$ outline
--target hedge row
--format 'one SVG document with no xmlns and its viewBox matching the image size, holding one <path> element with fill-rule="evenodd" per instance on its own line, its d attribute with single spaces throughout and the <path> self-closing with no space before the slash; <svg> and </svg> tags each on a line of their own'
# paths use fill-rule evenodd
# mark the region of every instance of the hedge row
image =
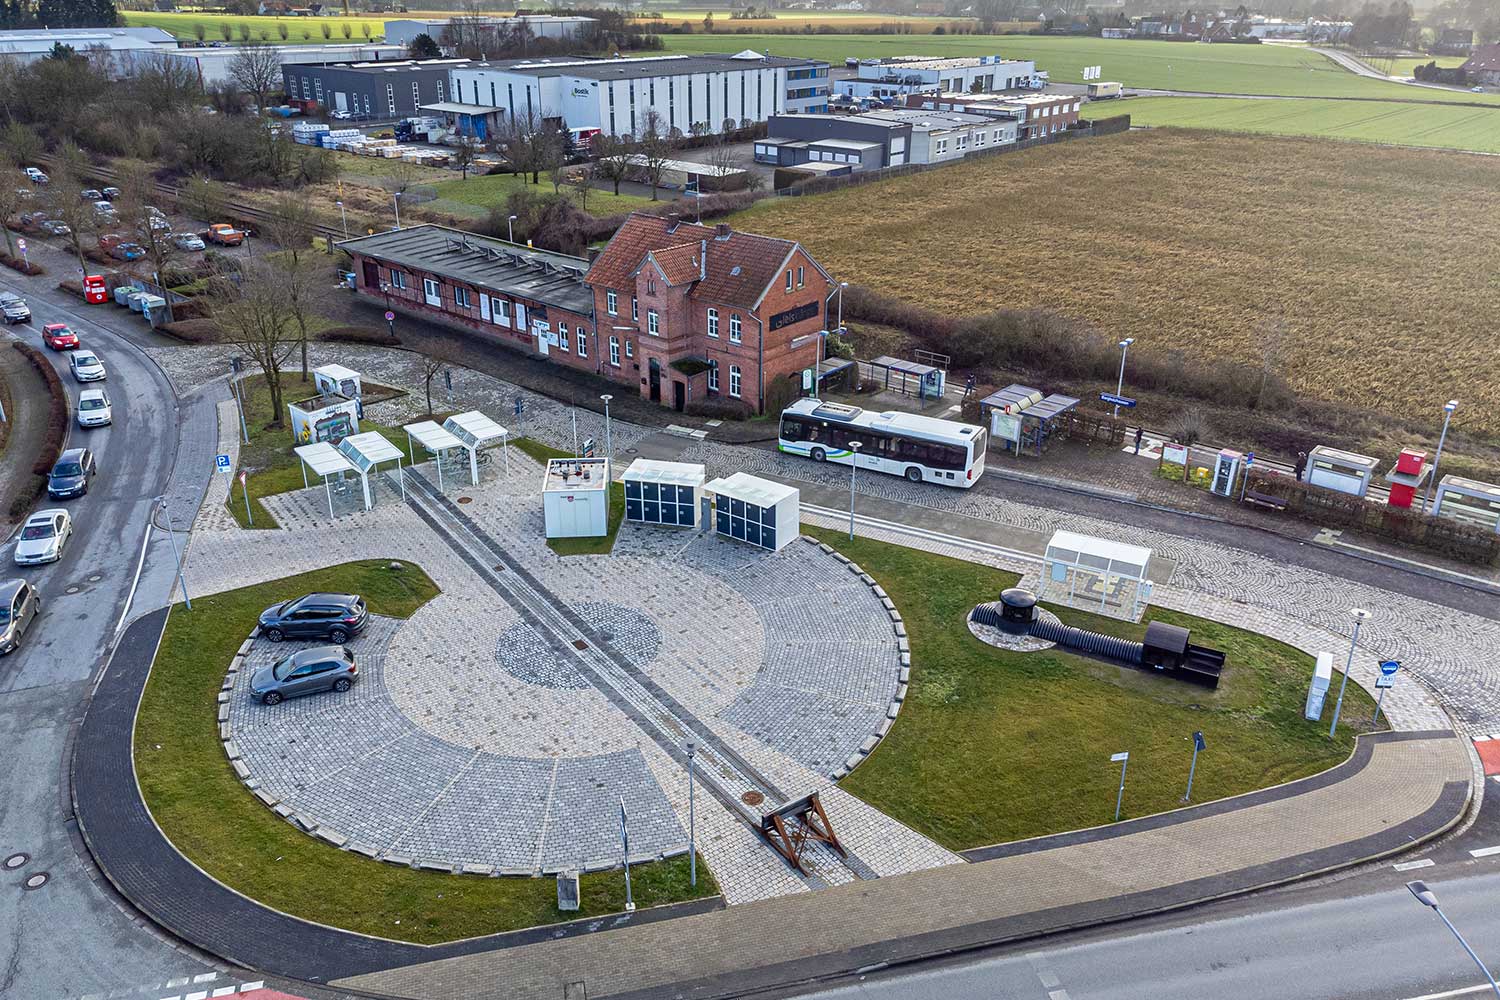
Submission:
<svg viewBox="0 0 1500 1000">
<path fill-rule="evenodd" d="M 399 346 L 401 342 L 399 338 L 385 331 L 376 328 L 356 326 L 339 326 L 322 330 L 315 335 L 316 340 L 331 342 L 356 343 L 390 347 Z"/>
<path fill-rule="evenodd" d="M 48 475 L 57 461 L 67 432 L 68 406 L 66 390 L 53 367 L 41 352 L 27 344 L 17 342 L 13 346 L 25 356 L 47 384 L 49 395 L 49 410 L 46 436 L 32 468 L 33 480 L 28 489 L 23 489 L 12 502 L 10 516 L 18 519 L 28 511 L 45 489 Z"/>
<path fill-rule="evenodd" d="M 26 275 L 35 276 L 45 273 L 45 269 L 40 265 L 0 251 L 0 263 Z"/>
</svg>

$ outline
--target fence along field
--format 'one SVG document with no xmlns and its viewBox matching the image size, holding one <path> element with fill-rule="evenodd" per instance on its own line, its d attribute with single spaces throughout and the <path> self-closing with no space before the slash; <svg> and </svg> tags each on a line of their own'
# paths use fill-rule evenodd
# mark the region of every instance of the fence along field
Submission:
<svg viewBox="0 0 1500 1000">
<path fill-rule="evenodd" d="M 1132 99 L 1089 109 L 1131 115 L 1133 125 L 1185 127 L 1296 136 L 1320 136 L 1364 142 L 1500 153 L 1500 109 L 1403 103 L 1325 100 L 1283 100 L 1155 97 Z"/>
<path fill-rule="evenodd" d="M 1500 311 L 1493 269 L 1493 220 L 1500 216 L 1500 159 L 1307 140 L 1152 129 L 1039 148 L 824 195 L 765 202 L 734 222 L 742 227 L 800 240 L 838 277 L 911 302 L 965 316 L 994 309 L 1040 307 L 1092 322 L 1112 339 L 1134 335 L 1138 351 L 1179 352 L 1188 363 L 1208 365 L 1225 358 L 1260 366 L 1270 349 L 1274 367 L 1301 393 L 1394 415 L 1437 414 L 1448 397 L 1462 397 L 1465 430 L 1500 435 L 1500 352 L 1493 347 Z M 1271 338 L 1267 327 L 1279 315 L 1282 332 Z M 995 361 L 1024 368 L 1024 357 Z"/>
</svg>

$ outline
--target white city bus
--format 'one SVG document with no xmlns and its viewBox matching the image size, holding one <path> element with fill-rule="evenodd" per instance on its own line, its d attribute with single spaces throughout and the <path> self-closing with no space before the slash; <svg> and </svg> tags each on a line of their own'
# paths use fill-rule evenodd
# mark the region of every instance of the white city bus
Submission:
<svg viewBox="0 0 1500 1000">
<path fill-rule="evenodd" d="M 904 476 L 907 480 L 968 488 L 983 474 L 988 432 L 979 426 L 901 412 L 868 412 L 856 407 L 806 397 L 791 404 L 781 415 L 778 448 L 783 452 L 841 464 L 851 464 L 855 456 L 851 444 L 859 441 L 858 468 Z"/>
</svg>

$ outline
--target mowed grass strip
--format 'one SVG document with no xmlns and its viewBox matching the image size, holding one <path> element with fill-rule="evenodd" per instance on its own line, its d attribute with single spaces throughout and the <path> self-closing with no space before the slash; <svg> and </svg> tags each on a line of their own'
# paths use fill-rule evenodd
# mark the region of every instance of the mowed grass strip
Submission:
<svg viewBox="0 0 1500 1000">
<path fill-rule="evenodd" d="M 950 57 L 998 54 L 1007 59 L 1031 59 L 1056 83 L 1083 83 L 1083 68 L 1101 65 L 1104 80 L 1124 83 L 1127 87 L 1208 93 L 1480 103 L 1500 105 L 1500 95 L 1436 90 L 1358 76 L 1317 52 L 1295 47 L 1272 45 L 1225 45 L 1022 35 L 985 36 L 981 35 L 780 35 L 661 35 L 668 50 L 678 52 L 737 52 L 749 48 L 777 55 L 823 59 L 840 68 L 847 57 L 882 58 L 913 55 Z"/>
<path fill-rule="evenodd" d="M 1283 328 L 1270 363 L 1302 393 L 1389 414 L 1440 413 L 1447 398 L 1464 397 L 1453 427 L 1480 432 L 1500 431 L 1500 354 L 1493 347 L 1500 314 L 1492 255 L 1471 250 L 1496 244 L 1491 219 L 1500 218 L 1500 158 L 1302 139 L 1157 129 L 1021 151 L 812 197 L 768 200 L 730 220 L 737 228 L 800 240 L 834 275 L 922 305 L 968 315 L 998 308 L 1042 307 L 1090 321 L 1111 338 L 1137 337 L 1136 350 L 1179 353 L 1188 365 L 1210 365 L 1225 357 L 1261 366 L 1270 319 L 1280 315 Z"/>
<path fill-rule="evenodd" d="M 1204 731 L 1208 749 L 1199 756 L 1192 801 L 1205 802 L 1315 774 L 1346 759 L 1373 715 L 1374 701 L 1355 684 L 1347 691 L 1337 740 L 1328 740 L 1331 696 L 1321 724 L 1300 717 L 1313 658 L 1273 639 L 1190 616 L 1151 607 L 1146 618 L 1188 627 L 1194 643 L 1227 651 L 1227 665 L 1218 690 L 1211 691 L 1138 669 L 1115 666 L 1055 649 L 1022 655 L 979 642 L 966 628 L 969 610 L 1017 582 L 1014 574 L 806 525 L 803 530 L 834 546 L 869 572 L 888 592 L 906 621 L 912 649 L 911 686 L 896 723 L 869 759 L 840 783 L 844 788 L 954 850 L 1110 823 L 1120 769 L 1108 759 L 1115 752 L 1131 753 L 1122 818 L 1138 817 L 1178 807 L 1186 786 L 1194 730 Z M 1145 626 L 1054 607 L 1065 623 L 1139 640 Z"/>
<path fill-rule="evenodd" d="M 608 531 L 605 536 L 593 537 L 547 539 L 547 545 L 562 556 L 608 554 L 612 549 L 624 516 L 625 500 L 623 483 L 611 482 L 609 489 Z M 575 457 L 572 453 L 551 447 L 529 438 L 518 438 L 514 443 L 524 452 L 545 467 L 550 459 Z"/>
<path fill-rule="evenodd" d="M 565 914 L 556 908 L 556 887 L 553 879 L 460 877 L 396 867 L 332 847 L 292 827 L 251 795 L 232 773 L 218 737 L 216 696 L 232 656 L 256 623 L 259 612 L 276 601 L 315 591 L 360 592 L 374 613 L 406 618 L 439 592 L 430 579 L 412 563 L 392 571 L 384 560 L 348 563 L 216 595 L 196 597 L 193 610 L 174 606 L 137 715 L 134 743 L 136 770 L 144 800 L 163 832 L 187 858 L 232 888 L 288 914 L 365 934 L 419 943 L 435 943 L 623 910 L 625 898 L 623 872 L 583 875 L 581 911 Z M 634 900 L 642 907 L 717 894 L 716 882 L 701 862 L 697 891 L 690 889 L 687 857 L 631 867 Z"/>
<path fill-rule="evenodd" d="M 1363 101 L 1153 97 L 1133 99 L 1087 106 L 1086 111 L 1098 117 L 1130 113 L 1132 125 L 1180 127 L 1291 136 L 1326 137 L 1380 144 L 1420 146 L 1500 154 L 1500 108 L 1493 109 Z"/>
</svg>

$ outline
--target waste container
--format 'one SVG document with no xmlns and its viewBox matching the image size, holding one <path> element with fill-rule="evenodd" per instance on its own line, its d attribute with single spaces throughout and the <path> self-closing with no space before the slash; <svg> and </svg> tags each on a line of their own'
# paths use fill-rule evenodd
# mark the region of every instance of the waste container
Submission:
<svg viewBox="0 0 1500 1000">
<path fill-rule="evenodd" d="M 1317 655 L 1315 669 L 1310 685 L 1305 707 L 1305 718 L 1312 721 L 1320 720 L 1323 709 L 1323 705 L 1331 682 L 1333 662 L 1333 653 L 1320 651 Z"/>
</svg>

